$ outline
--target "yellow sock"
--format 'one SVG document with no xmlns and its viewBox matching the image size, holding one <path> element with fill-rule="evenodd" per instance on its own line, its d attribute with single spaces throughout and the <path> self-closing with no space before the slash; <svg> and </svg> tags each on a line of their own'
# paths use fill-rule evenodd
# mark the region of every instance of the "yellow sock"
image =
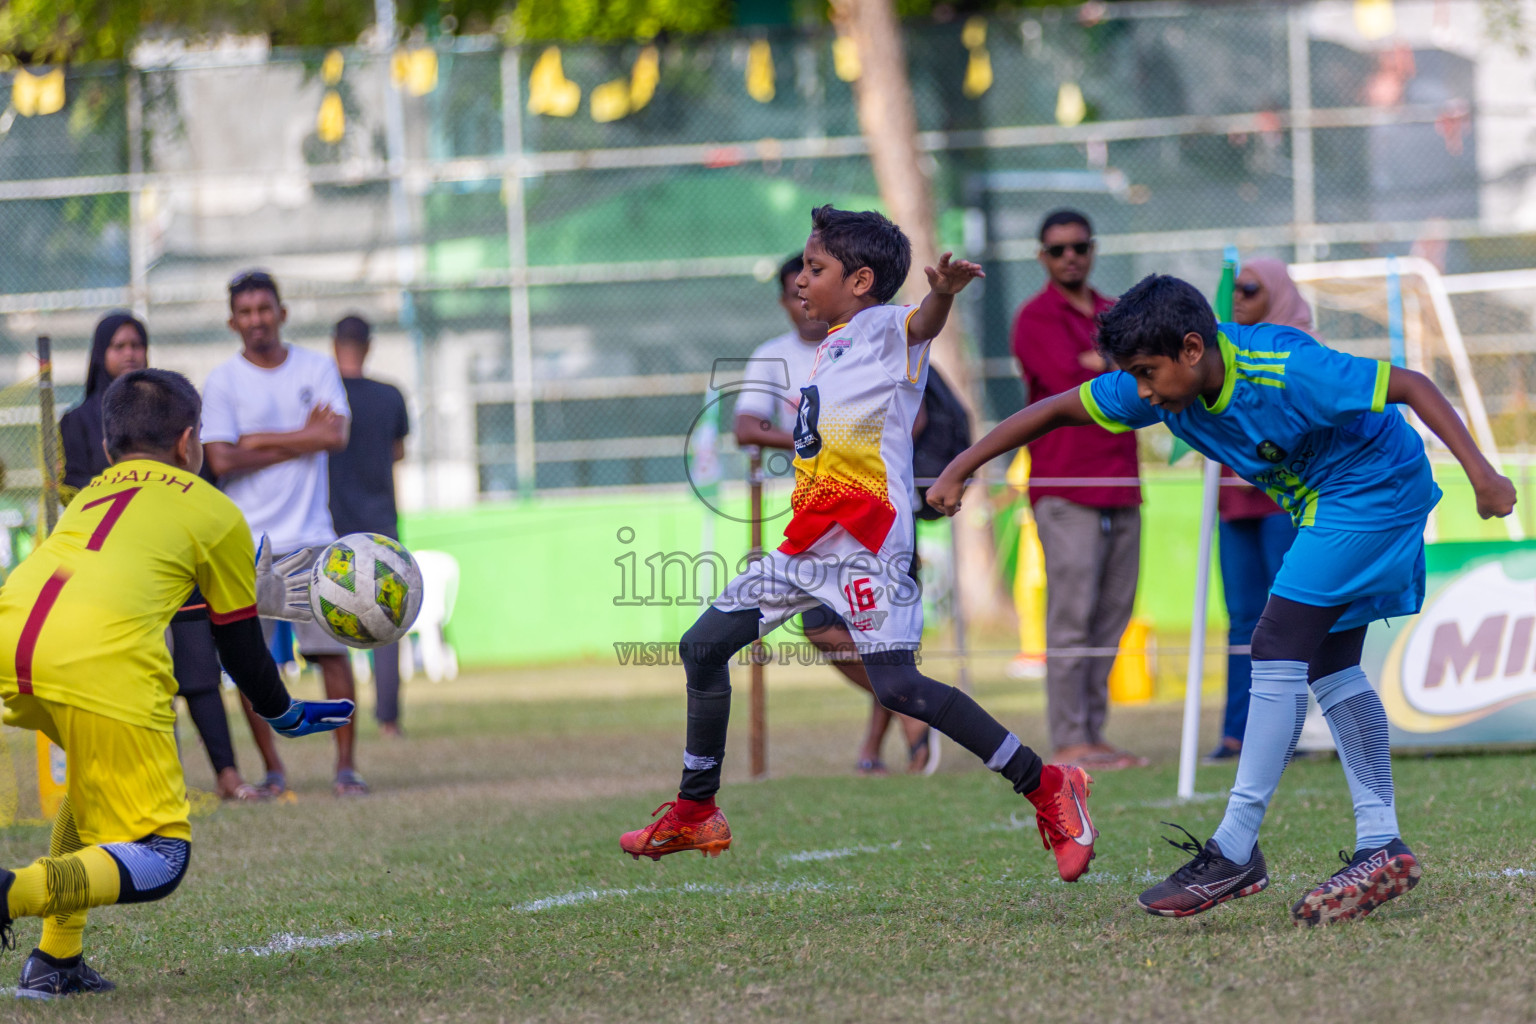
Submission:
<svg viewBox="0 0 1536 1024">
<path fill-rule="evenodd" d="M 44 918 L 41 938 L 38 944 L 40 950 L 55 958 L 66 959 L 83 954 L 83 935 L 88 914 L 84 909 Z M 62 802 L 53 824 L 49 853 L 51 857 L 60 857 L 80 851 L 85 845 L 80 839 L 71 801 L 66 797 Z"/>
<path fill-rule="evenodd" d="M 57 959 L 66 959 L 83 954 L 83 934 L 87 921 L 87 911 L 79 910 L 72 913 L 45 918 L 38 947 L 41 951 Z"/>
<path fill-rule="evenodd" d="M 65 856 L 40 858 L 28 867 L 17 870 L 9 892 L 8 904 L 9 916 L 13 919 L 25 916 L 46 917 L 69 915 L 78 910 L 116 903 L 120 893 L 120 877 L 117 863 L 103 848 L 91 846 Z"/>
</svg>

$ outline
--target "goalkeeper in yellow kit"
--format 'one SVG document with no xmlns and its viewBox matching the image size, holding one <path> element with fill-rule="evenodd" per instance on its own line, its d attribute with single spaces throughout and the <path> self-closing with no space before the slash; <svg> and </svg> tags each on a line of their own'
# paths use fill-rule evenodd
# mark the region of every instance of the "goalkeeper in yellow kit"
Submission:
<svg viewBox="0 0 1536 1024">
<path fill-rule="evenodd" d="M 148 368 L 125 374 L 111 384 L 103 399 L 104 442 L 112 465 L 79 492 L 45 542 L 0 587 L 0 688 L 5 724 L 37 730 L 56 742 L 68 755 L 67 794 L 54 823 L 49 855 L 15 871 L 0 868 L 0 944 L 12 948 L 11 922 L 28 915 L 44 918 L 41 941 L 23 966 L 17 996 L 42 999 L 114 987 L 82 961 L 82 938 L 88 907 L 159 900 L 176 889 L 187 869 L 191 834 L 185 784 L 174 738 L 172 661 L 164 640 L 167 625 L 195 583 L 206 598 L 221 662 L 242 691 L 279 734 L 294 736 L 336 728 L 350 720 L 352 701 L 301 702 L 290 699 L 264 642 L 257 616 L 308 618 L 307 567 L 313 552 L 288 557 L 275 569 L 267 550 L 257 557 L 248 526 L 235 504 L 200 477 L 200 397 L 185 376 Z"/>
</svg>

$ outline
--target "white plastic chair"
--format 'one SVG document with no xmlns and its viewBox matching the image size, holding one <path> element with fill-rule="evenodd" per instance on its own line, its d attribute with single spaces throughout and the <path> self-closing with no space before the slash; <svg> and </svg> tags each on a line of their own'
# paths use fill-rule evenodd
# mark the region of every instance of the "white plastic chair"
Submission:
<svg viewBox="0 0 1536 1024">
<path fill-rule="evenodd" d="M 460 568 L 456 558 L 446 552 L 428 550 L 412 552 L 423 576 L 423 592 L 421 610 L 404 643 L 410 645 L 403 668 L 406 679 L 412 678 L 418 660 L 431 682 L 457 679 L 458 663 L 456 652 L 446 638 L 444 628 L 452 617 L 460 578 Z"/>
</svg>

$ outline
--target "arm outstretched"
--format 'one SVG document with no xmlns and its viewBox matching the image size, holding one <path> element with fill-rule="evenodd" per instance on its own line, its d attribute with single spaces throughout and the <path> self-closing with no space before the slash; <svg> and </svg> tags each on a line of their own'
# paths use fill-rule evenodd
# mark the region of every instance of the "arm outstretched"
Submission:
<svg viewBox="0 0 1536 1024">
<path fill-rule="evenodd" d="M 945 469 L 927 494 L 928 504 L 947 515 L 954 515 L 959 509 L 966 480 L 984 464 L 997 456 L 1031 442 L 1059 427 L 1090 425 L 1095 422 L 1084 405 L 1078 390 L 1073 389 L 1032 404 L 998 424 L 993 430 L 955 458 Z"/>
</svg>

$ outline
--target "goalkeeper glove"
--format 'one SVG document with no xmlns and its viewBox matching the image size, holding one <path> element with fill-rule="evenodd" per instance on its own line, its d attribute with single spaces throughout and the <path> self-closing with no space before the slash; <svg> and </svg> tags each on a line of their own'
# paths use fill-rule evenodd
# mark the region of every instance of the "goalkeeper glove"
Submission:
<svg viewBox="0 0 1536 1024">
<path fill-rule="evenodd" d="M 318 553 L 317 548 L 304 548 L 278 559 L 274 565 L 272 547 L 268 537 L 263 533 L 257 554 L 256 570 L 257 611 L 261 617 L 300 622 L 313 621 L 313 614 L 309 601 L 309 586 L 310 572 Z"/>
<path fill-rule="evenodd" d="M 311 701 L 293 700 L 284 714 L 266 720 L 276 732 L 288 737 L 297 737 L 333 730 L 350 723 L 355 706 L 352 700 Z"/>
</svg>

